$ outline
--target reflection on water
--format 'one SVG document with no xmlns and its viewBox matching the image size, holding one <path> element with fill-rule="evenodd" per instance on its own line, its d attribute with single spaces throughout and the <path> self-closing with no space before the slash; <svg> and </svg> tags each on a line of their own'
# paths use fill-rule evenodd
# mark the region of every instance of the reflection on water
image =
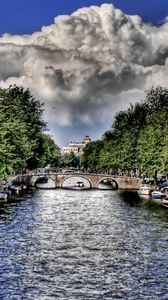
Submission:
<svg viewBox="0 0 168 300">
<path fill-rule="evenodd" d="M 0 299 L 7 300 L 18 300 L 22 299 L 45 300 L 55 299 L 64 300 L 121 299 L 136 300 L 143 299 L 154 300 L 167 299 L 168 257 L 168 210 L 158 206 L 141 201 L 135 193 L 115 191 L 101 191 L 35 190 L 23 197 L 20 201 L 16 200 L 4 206 L 0 213 Z"/>
</svg>

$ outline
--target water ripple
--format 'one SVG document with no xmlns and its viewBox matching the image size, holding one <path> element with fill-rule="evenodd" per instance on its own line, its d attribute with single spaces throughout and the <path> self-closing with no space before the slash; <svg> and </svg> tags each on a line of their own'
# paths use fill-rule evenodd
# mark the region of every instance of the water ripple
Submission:
<svg viewBox="0 0 168 300">
<path fill-rule="evenodd" d="M 7 300 L 48 300 L 52 299 L 67 300 L 106 300 L 110 299 L 137 300 L 167 300 L 168 272 L 168 233 L 167 210 L 158 206 L 141 203 L 134 194 L 127 195 L 114 191 L 87 191 L 86 192 L 61 190 L 44 191 L 36 190 L 20 199 L 6 205 L 0 212 L 0 299 Z"/>
</svg>

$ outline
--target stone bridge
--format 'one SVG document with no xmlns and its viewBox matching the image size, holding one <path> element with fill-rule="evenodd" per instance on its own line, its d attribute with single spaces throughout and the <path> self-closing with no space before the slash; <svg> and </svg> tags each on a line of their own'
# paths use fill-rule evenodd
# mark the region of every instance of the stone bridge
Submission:
<svg viewBox="0 0 168 300">
<path fill-rule="evenodd" d="M 64 188 L 65 183 L 68 179 L 77 178 L 82 181 L 83 180 L 87 181 L 89 184 L 89 188 L 93 189 L 97 189 L 100 183 L 107 182 L 113 182 L 115 185 L 116 189 L 121 189 L 138 190 L 140 185 L 140 179 L 136 177 L 119 176 L 115 175 L 94 174 L 78 172 L 73 173 L 71 172 L 68 172 L 64 173 L 52 173 L 36 174 L 34 173 L 21 176 L 19 176 L 18 180 L 21 181 L 25 180 L 24 181 L 30 186 L 35 188 L 36 184 L 40 178 L 42 179 L 46 178 L 52 182 L 52 187 L 55 188 Z"/>
</svg>

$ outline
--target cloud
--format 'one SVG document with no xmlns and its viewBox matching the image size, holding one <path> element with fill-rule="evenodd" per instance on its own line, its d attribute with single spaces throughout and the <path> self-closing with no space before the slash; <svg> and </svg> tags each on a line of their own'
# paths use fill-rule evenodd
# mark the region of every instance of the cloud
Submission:
<svg viewBox="0 0 168 300">
<path fill-rule="evenodd" d="M 85 133 L 95 134 L 95 124 L 99 133 L 109 127 L 116 111 L 123 109 L 132 101 L 134 102 L 138 99 L 142 99 L 145 90 L 156 85 L 168 86 L 168 18 L 162 26 L 158 27 L 143 23 L 140 17 L 126 15 L 120 10 L 109 4 L 105 4 L 99 7 L 94 6 L 80 9 L 69 16 L 60 16 L 55 18 L 54 24 L 42 28 L 40 32 L 36 32 L 31 35 L 12 35 L 6 34 L 0 38 L 0 86 L 5 87 L 15 83 L 29 88 L 36 97 L 45 103 L 46 111 L 45 116 L 57 138 L 61 139 L 61 133 L 65 133 L 65 127 L 70 129 L 66 132 L 71 132 L 72 136 L 78 135 L 85 129 L 91 131 Z"/>
</svg>

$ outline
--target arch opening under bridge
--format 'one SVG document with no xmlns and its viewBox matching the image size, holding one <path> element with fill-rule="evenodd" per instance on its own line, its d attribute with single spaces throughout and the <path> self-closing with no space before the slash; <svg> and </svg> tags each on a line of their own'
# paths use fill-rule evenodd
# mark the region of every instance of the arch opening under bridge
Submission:
<svg viewBox="0 0 168 300">
<path fill-rule="evenodd" d="M 63 180 L 61 184 L 61 188 L 66 189 L 89 189 L 93 188 L 93 184 L 90 179 L 85 177 L 86 176 L 78 175 L 71 175 L 69 176 Z"/>
<path fill-rule="evenodd" d="M 42 189 L 53 189 L 57 187 L 56 184 L 56 183 L 51 177 L 45 176 L 39 176 L 36 180 L 34 184 L 34 187 Z"/>
<path fill-rule="evenodd" d="M 106 178 L 102 178 L 101 181 L 100 179 L 97 185 L 97 188 L 103 190 L 117 190 L 118 188 L 118 183 L 113 178 L 109 178 L 105 177 Z"/>
</svg>

